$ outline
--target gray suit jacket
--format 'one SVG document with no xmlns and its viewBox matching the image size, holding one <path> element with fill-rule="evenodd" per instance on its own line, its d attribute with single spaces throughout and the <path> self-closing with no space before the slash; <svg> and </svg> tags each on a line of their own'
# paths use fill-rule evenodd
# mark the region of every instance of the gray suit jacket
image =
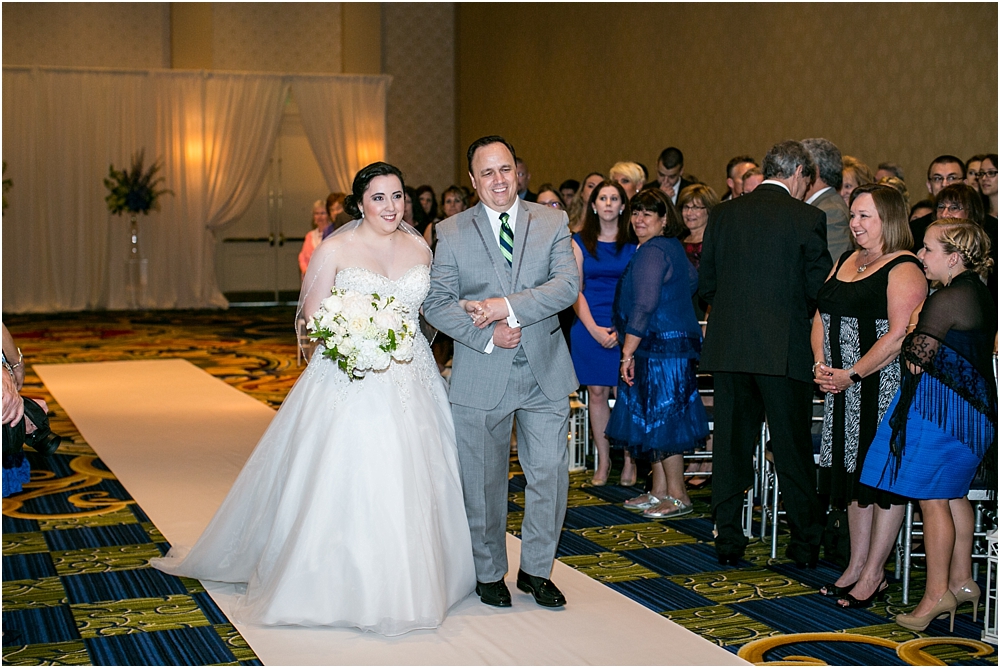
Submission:
<svg viewBox="0 0 1000 668">
<path fill-rule="evenodd" d="M 836 261 L 843 253 L 851 248 L 851 235 L 849 227 L 849 209 L 841 196 L 836 190 L 831 188 L 818 197 L 812 204 L 826 213 L 827 229 L 827 244 L 830 255 Z"/>
<path fill-rule="evenodd" d="M 455 404 L 486 410 L 496 407 L 503 396 L 517 349 L 496 348 L 488 355 L 484 351 L 492 337 L 493 325 L 479 330 L 458 303 L 458 299 L 475 300 L 506 296 L 516 317 L 522 325 L 520 345 L 542 392 L 551 400 L 563 400 L 579 386 L 556 314 L 574 303 L 578 296 L 579 276 L 571 247 L 566 212 L 520 200 L 517 212 L 512 266 L 508 266 L 499 249 L 483 203 L 437 224 L 437 245 L 431 272 L 431 286 L 423 307 L 428 323 L 455 339 L 454 363 L 450 384 L 450 400 Z"/>
</svg>

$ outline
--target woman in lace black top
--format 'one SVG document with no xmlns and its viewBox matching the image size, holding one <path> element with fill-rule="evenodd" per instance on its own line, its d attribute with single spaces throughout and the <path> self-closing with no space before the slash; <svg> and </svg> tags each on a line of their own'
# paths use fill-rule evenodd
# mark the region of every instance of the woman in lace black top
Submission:
<svg viewBox="0 0 1000 668">
<path fill-rule="evenodd" d="M 851 551 L 848 566 L 836 581 L 821 588 L 823 595 L 843 597 L 840 604 L 846 607 L 868 607 L 884 579 L 884 566 L 901 525 L 906 499 L 860 485 L 861 465 L 882 417 L 899 387 L 900 372 L 898 355 L 910 316 L 927 295 L 927 283 L 918 260 L 909 250 L 913 245 L 904 198 L 897 190 L 885 185 L 870 184 L 857 187 L 851 195 L 850 228 L 855 249 L 843 253 L 818 295 L 818 316 L 813 321 L 812 338 L 815 381 L 826 394 L 820 458 L 832 505 L 847 510 Z"/>
<path fill-rule="evenodd" d="M 914 330 L 903 342 L 901 356 L 904 363 L 901 387 L 878 431 L 864 463 L 861 483 L 919 500 L 924 520 L 924 540 L 927 556 L 927 578 L 924 596 L 911 614 L 897 614 L 896 622 L 907 629 L 922 630 L 941 613 L 951 613 L 952 629 L 957 605 L 969 601 L 976 611 L 981 592 L 970 574 L 974 516 L 966 495 L 977 469 L 987 453 L 993 453 L 985 470 L 996 488 L 997 396 L 991 361 L 997 329 L 997 309 L 982 279 L 992 267 L 989 238 L 981 227 L 968 220 L 940 219 L 928 226 L 919 255 L 928 278 L 944 285 L 926 300 Z"/>
</svg>

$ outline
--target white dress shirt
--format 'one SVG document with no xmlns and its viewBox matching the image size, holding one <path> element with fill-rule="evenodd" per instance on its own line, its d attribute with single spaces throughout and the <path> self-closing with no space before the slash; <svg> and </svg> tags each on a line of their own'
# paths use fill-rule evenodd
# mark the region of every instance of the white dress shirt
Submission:
<svg viewBox="0 0 1000 668">
<path fill-rule="evenodd" d="M 502 223 L 500 217 L 503 212 L 496 211 L 484 204 L 484 208 L 487 214 L 490 223 L 494 238 L 498 248 L 500 247 L 500 231 Z M 517 213 L 518 205 L 521 200 L 516 198 L 509 209 L 505 212 L 508 214 L 508 224 L 511 228 L 512 238 L 516 229 Z M 512 328 L 516 328 L 521 326 L 512 309 L 507 297 L 503 296 L 508 311 L 508 315 L 506 319 L 507 325 Z M 491 338 L 484 351 L 486 354 L 490 354 L 493 350 L 495 346 Z"/>
<path fill-rule="evenodd" d="M 790 188 L 785 184 L 779 181 L 771 179 L 765 179 L 760 185 L 768 184 L 775 185 L 779 186 L 787 191 L 791 196 Z"/>
<path fill-rule="evenodd" d="M 813 204 L 815 200 L 828 190 L 832 190 L 832 186 L 828 186 L 818 191 L 808 198 L 805 203 L 809 204 Z"/>
</svg>

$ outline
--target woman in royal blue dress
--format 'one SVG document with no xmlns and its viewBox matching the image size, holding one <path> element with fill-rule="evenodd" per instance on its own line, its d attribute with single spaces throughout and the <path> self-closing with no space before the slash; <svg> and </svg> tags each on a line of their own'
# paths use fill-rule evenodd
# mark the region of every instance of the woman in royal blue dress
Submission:
<svg viewBox="0 0 1000 668">
<path fill-rule="evenodd" d="M 688 260 L 678 237 L 686 233 L 686 228 L 664 193 L 657 188 L 640 192 L 631 199 L 632 224 L 640 244 L 618 284 L 613 308 L 614 325 L 622 347 L 621 372 L 616 403 L 606 432 L 613 445 L 626 448 L 634 458 L 646 458 L 652 462 L 653 484 L 650 492 L 625 502 L 626 507 L 645 510 L 644 516 L 654 518 L 675 518 L 691 513 L 693 507 L 684 484 L 682 453 L 703 446 L 709 432 L 707 416 L 698 391 L 696 374 L 702 342 L 702 332 L 695 315 L 691 299 L 698 283 L 697 272 Z"/>
<path fill-rule="evenodd" d="M 573 236 L 573 250 L 581 278 L 581 289 L 574 307 L 577 317 L 570 332 L 571 353 L 576 373 L 581 384 L 587 386 L 589 395 L 589 414 L 594 442 L 597 448 L 597 459 L 592 484 L 599 487 L 607 482 L 610 472 L 610 445 L 604 432 L 611 414 L 608 399 L 618 382 L 618 338 L 612 323 L 612 305 L 617 284 L 636 248 L 629 223 L 630 215 L 624 189 L 616 181 L 605 180 L 592 190 L 581 231 Z M 621 479 L 621 485 L 633 485 L 636 478 L 635 466 L 627 452 Z"/>
<path fill-rule="evenodd" d="M 877 432 L 864 463 L 861 483 L 920 501 L 926 550 L 927 574 L 925 593 L 913 612 L 896 615 L 896 623 L 908 629 L 922 631 L 940 614 L 949 612 L 953 631 L 956 606 L 971 601 L 975 615 L 981 593 L 971 574 L 973 512 L 966 496 L 977 469 L 987 453 L 992 453 L 984 469 L 989 485 L 996 486 L 997 396 L 991 361 L 997 332 L 997 308 L 982 278 L 992 267 L 989 237 L 980 226 L 969 220 L 941 219 L 928 226 L 919 255 L 927 278 L 943 285 L 926 299 L 913 332 L 904 339 L 902 349 L 903 373 L 900 388 Z"/>
</svg>

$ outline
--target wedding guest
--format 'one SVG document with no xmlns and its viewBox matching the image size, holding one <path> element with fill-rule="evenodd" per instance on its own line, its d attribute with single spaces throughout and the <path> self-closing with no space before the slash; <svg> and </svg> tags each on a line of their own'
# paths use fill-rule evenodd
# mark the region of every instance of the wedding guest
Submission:
<svg viewBox="0 0 1000 668">
<path fill-rule="evenodd" d="M 680 191 L 696 182 L 695 177 L 685 178 L 684 171 L 684 157 L 682 151 L 676 147 L 667 147 L 659 155 L 657 161 L 657 176 L 658 186 L 668 197 L 673 205 L 677 205 L 678 196 Z"/>
<path fill-rule="evenodd" d="M 996 218 L 998 217 L 998 188 L 997 184 L 998 164 L 998 155 L 995 153 L 985 155 L 981 163 L 979 180 L 980 186 L 980 190 L 984 198 L 988 203 L 987 210 L 987 214 Z"/>
<path fill-rule="evenodd" d="M 573 179 L 567 179 L 560 184 L 559 189 L 561 195 L 564 202 L 568 205 L 572 200 L 580 188 L 580 182 Z"/>
<path fill-rule="evenodd" d="M 464 189 L 453 184 L 442 193 L 442 207 L 444 218 L 450 217 L 468 208 L 468 197 Z"/>
<path fill-rule="evenodd" d="M 678 237 L 687 231 L 682 222 L 668 215 L 671 200 L 659 188 L 639 192 L 631 201 L 632 223 L 639 246 L 619 281 L 613 306 L 614 326 L 622 351 L 617 398 L 606 432 L 613 446 L 626 448 L 632 457 L 651 461 L 653 478 L 651 491 L 624 502 L 626 507 L 644 510 L 644 517 L 671 519 L 689 514 L 694 509 L 684 482 L 682 453 L 703 446 L 709 434 L 707 416 L 698 389 L 696 374 L 701 347 L 702 333 L 691 304 L 691 297 L 697 288 L 698 274 L 686 257 Z"/>
<path fill-rule="evenodd" d="M 644 173 L 640 165 L 634 162 L 618 162 L 613 165 L 609 172 L 610 178 L 622 185 L 629 201 L 638 192 L 643 189 L 644 179 Z"/>
<path fill-rule="evenodd" d="M 576 194 L 568 205 L 568 210 L 569 224 L 571 232 L 576 233 L 580 231 L 584 223 L 584 219 L 588 210 L 588 205 L 590 197 L 594 188 L 604 180 L 603 174 L 596 172 L 590 172 L 585 178 Z"/>
<path fill-rule="evenodd" d="M 977 154 L 966 160 L 966 174 L 965 183 L 973 188 L 978 192 L 980 192 L 979 178 L 981 169 L 982 160 L 988 156 L 985 154 Z"/>
<path fill-rule="evenodd" d="M 298 256 L 298 260 L 301 276 L 305 275 L 310 260 L 315 249 L 331 230 L 331 221 L 324 200 L 316 200 L 313 205 L 312 214 L 312 229 L 306 234 L 301 251 Z"/>
<path fill-rule="evenodd" d="M 898 191 L 902 195 L 907 208 L 909 205 L 909 193 L 905 183 L 902 179 L 891 175 L 878 178 L 877 183 L 891 187 Z"/>
<path fill-rule="evenodd" d="M 819 589 L 824 595 L 841 597 L 843 607 L 869 607 L 884 578 L 884 567 L 901 525 L 906 499 L 860 485 L 861 467 L 876 430 L 899 385 L 900 372 L 898 355 L 910 316 L 927 295 L 927 284 L 917 258 L 910 251 L 912 244 L 905 203 L 899 192 L 886 185 L 868 184 L 853 190 L 849 222 L 855 248 L 843 253 L 817 296 L 818 316 L 813 318 L 811 339 L 814 381 L 825 394 L 820 466 L 829 472 L 829 494 L 832 505 L 847 511 L 851 559 L 839 579 Z"/>
<path fill-rule="evenodd" d="M 810 138 L 802 141 L 817 167 L 817 175 L 805 195 L 805 202 L 822 210 L 826 216 L 827 224 L 827 239 L 828 249 L 832 257 L 837 258 L 851 247 L 850 232 L 848 223 L 849 213 L 848 205 L 839 195 L 843 177 L 843 161 L 840 151 L 835 144 L 824 138 Z"/>
<path fill-rule="evenodd" d="M 591 431 L 597 451 L 597 462 L 591 483 L 597 487 L 606 484 L 611 471 L 610 448 L 605 431 L 610 416 L 609 397 L 618 383 L 618 337 L 612 321 L 612 305 L 617 284 L 636 248 L 630 226 L 630 213 L 624 190 L 620 184 L 608 179 L 593 190 L 582 230 L 573 236 L 573 251 L 581 278 L 579 295 L 573 307 L 577 317 L 570 332 L 570 351 L 578 379 L 588 390 Z M 625 487 L 635 484 L 636 468 L 627 452 L 620 483 Z"/>
<path fill-rule="evenodd" d="M 874 177 L 877 182 L 884 178 L 889 177 L 894 177 L 905 182 L 904 172 L 898 164 L 890 162 L 881 162 L 877 167 Z"/>
<path fill-rule="evenodd" d="M 743 174 L 751 169 L 760 167 L 752 156 L 742 155 L 731 159 L 727 165 L 726 173 L 727 191 L 722 198 L 723 202 L 741 195 L 743 191 Z"/>
<path fill-rule="evenodd" d="M 737 565 L 748 543 L 743 531 L 742 510 L 746 491 L 753 482 L 752 454 L 765 417 L 769 426 L 774 463 L 780 483 L 791 537 L 785 554 L 799 566 L 816 566 L 823 529 L 823 511 L 818 501 L 810 424 L 812 413 L 810 329 L 816 296 L 832 266 L 826 243 L 826 221 L 823 212 L 801 201 L 817 169 L 800 141 L 783 141 L 773 146 L 762 161 L 766 179 L 755 191 L 714 207 L 706 230 L 699 274 L 699 293 L 712 305 L 701 360 L 701 371 L 714 373 L 714 411 L 712 503 L 718 534 L 714 545 L 720 565 Z"/>
<path fill-rule="evenodd" d="M 850 201 L 850 195 L 856 187 L 875 182 L 874 176 L 868 166 L 855 158 L 845 155 L 843 158 L 843 171 L 842 184 L 840 188 L 840 194 L 848 205 Z"/>
<path fill-rule="evenodd" d="M 331 222 L 331 226 L 325 234 L 324 238 L 340 227 L 353 219 L 344 209 L 343 205 L 346 197 L 346 193 L 336 192 L 331 192 L 326 199 L 326 209 Z"/>
<path fill-rule="evenodd" d="M 419 197 L 415 189 L 406 186 L 405 191 L 405 199 L 403 220 L 411 225 L 422 235 L 431 221 L 419 203 Z"/>
<path fill-rule="evenodd" d="M 565 211 L 566 207 L 561 193 L 550 183 L 546 183 L 541 186 L 536 194 L 536 203 Z"/>
<path fill-rule="evenodd" d="M 687 257 L 697 271 L 700 265 L 704 233 L 707 226 L 710 212 L 720 201 L 714 190 L 709 186 L 702 184 L 694 184 L 683 189 L 678 195 L 678 204 L 686 230 L 681 239 Z M 704 320 L 708 304 L 696 294 L 693 302 L 697 319 Z"/>
<path fill-rule="evenodd" d="M 537 194 L 531 191 L 529 187 L 531 176 L 530 171 L 523 159 L 519 158 L 516 160 L 517 194 L 520 199 L 531 202 L 535 202 Z"/>
<path fill-rule="evenodd" d="M 741 195 L 745 195 L 751 192 L 764 181 L 764 176 L 761 169 L 755 167 L 744 172 L 742 179 L 743 187 Z"/>
<path fill-rule="evenodd" d="M 929 199 L 922 199 L 914 204 L 910 209 L 910 212 L 908 220 L 911 223 L 925 216 L 933 214 L 935 210 L 935 206 L 933 200 Z"/>
<path fill-rule="evenodd" d="M 441 218 L 438 214 L 436 194 L 430 185 L 421 185 L 416 190 L 417 199 L 425 215 L 426 219 L 429 223 L 437 222 Z"/>
<path fill-rule="evenodd" d="M 966 496 L 978 467 L 988 452 L 991 460 L 983 469 L 989 486 L 996 488 L 997 398 L 992 361 L 997 329 L 997 308 L 982 279 L 993 268 L 988 237 L 982 228 L 969 220 L 939 219 L 928 226 L 919 256 L 928 279 L 943 285 L 926 299 L 913 332 L 906 337 L 902 346 L 903 373 L 900 390 L 887 410 L 864 463 L 861 482 L 875 488 L 919 500 L 922 515 L 927 569 L 925 593 L 913 612 L 897 614 L 895 621 L 902 627 L 921 632 L 942 613 L 949 614 L 953 631 L 956 607 L 970 601 L 976 614 L 981 593 L 971 574 L 973 512 Z"/>
<path fill-rule="evenodd" d="M 984 200 L 981 194 L 963 182 L 957 182 L 943 188 L 937 196 L 936 214 L 938 218 L 945 218 L 968 219 L 984 228 L 990 241 L 990 255 L 995 266 L 997 259 L 997 229 L 998 225 L 996 217 L 985 215 L 983 204 Z M 997 290 L 996 272 L 990 272 L 987 281 L 988 288 L 996 302 Z"/>
</svg>

